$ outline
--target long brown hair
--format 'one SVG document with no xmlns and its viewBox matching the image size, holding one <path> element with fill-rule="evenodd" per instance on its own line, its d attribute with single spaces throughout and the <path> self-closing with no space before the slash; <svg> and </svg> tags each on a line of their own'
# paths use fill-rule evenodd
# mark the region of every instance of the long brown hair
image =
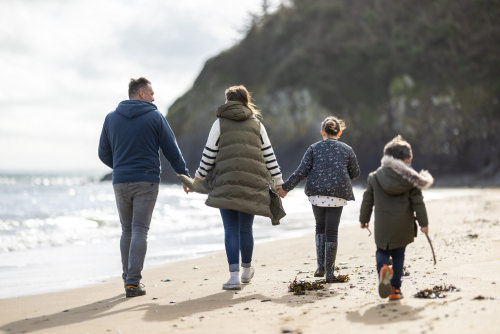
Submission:
<svg viewBox="0 0 500 334">
<path fill-rule="evenodd" d="M 227 101 L 238 101 L 242 103 L 251 110 L 254 115 L 261 116 L 261 112 L 257 109 L 256 104 L 252 103 L 252 99 L 251 95 L 248 91 L 245 86 L 241 85 L 238 85 L 230 87 L 225 90 L 225 96 Z"/>
</svg>

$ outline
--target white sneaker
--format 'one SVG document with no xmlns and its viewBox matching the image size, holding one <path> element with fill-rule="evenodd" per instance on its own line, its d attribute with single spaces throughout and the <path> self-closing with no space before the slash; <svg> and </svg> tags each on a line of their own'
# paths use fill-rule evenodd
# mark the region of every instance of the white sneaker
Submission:
<svg viewBox="0 0 500 334">
<path fill-rule="evenodd" d="M 247 268 L 243 267 L 242 269 L 241 280 L 242 283 L 249 283 L 253 277 L 255 272 L 254 268 L 253 267 Z"/>
<path fill-rule="evenodd" d="M 232 281 L 231 279 L 224 283 L 223 285 L 223 289 L 226 290 L 240 290 L 241 288 L 240 282 L 238 281 Z"/>
<path fill-rule="evenodd" d="M 238 276 L 238 272 L 230 272 L 231 276 L 229 280 L 225 283 L 223 285 L 223 289 L 226 290 L 240 290 L 241 288 L 240 281 Z"/>
</svg>

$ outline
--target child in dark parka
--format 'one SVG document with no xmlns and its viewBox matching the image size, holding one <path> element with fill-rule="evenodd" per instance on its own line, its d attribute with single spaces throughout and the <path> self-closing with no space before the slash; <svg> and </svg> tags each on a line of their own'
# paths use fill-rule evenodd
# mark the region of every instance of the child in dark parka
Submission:
<svg viewBox="0 0 500 334">
<path fill-rule="evenodd" d="M 416 234 L 416 220 L 420 226 L 423 233 L 428 234 L 428 221 L 426 209 L 421 191 L 431 186 L 434 180 L 432 176 L 426 171 L 417 172 L 411 167 L 412 151 L 410 144 L 399 135 L 384 146 L 384 155 L 381 161 L 381 166 L 375 171 L 369 174 L 366 189 L 364 193 L 360 211 L 360 218 L 361 228 L 368 228 L 371 215 L 374 206 L 375 212 L 374 230 L 375 235 L 377 271 L 379 275 L 379 294 L 381 298 L 389 298 L 389 300 L 397 300 L 402 298 L 401 288 L 405 251 L 406 246 L 413 241 Z M 389 265 L 389 258 L 392 258 L 392 269 Z"/>
</svg>

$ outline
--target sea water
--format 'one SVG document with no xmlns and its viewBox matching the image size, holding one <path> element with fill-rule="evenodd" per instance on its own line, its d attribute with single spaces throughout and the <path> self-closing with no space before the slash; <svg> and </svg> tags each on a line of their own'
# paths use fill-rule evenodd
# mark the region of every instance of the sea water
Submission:
<svg viewBox="0 0 500 334">
<path fill-rule="evenodd" d="M 93 177 L 16 175 L 18 176 L 0 176 L 0 284 L 2 291 L 0 298 L 5 298 L 42 293 L 95 284 L 111 277 L 121 277 L 121 267 L 119 244 L 121 230 L 111 182 L 100 182 Z M 219 211 L 204 204 L 207 195 L 193 193 L 185 194 L 180 185 L 169 185 L 161 184 L 148 237 L 148 249 L 145 264 L 146 269 L 168 262 L 199 256 L 224 249 L 224 233 Z M 269 218 L 256 217 L 254 223 L 254 235 L 256 243 L 294 237 L 313 232 L 315 223 L 310 204 L 301 187 L 288 194 L 283 203 L 287 215 L 278 226 L 272 226 Z M 341 226 L 357 224 L 363 189 L 355 187 L 354 192 L 357 200 L 348 204 L 343 210 Z M 434 199 L 450 195 L 446 192 L 434 193 Z"/>
</svg>

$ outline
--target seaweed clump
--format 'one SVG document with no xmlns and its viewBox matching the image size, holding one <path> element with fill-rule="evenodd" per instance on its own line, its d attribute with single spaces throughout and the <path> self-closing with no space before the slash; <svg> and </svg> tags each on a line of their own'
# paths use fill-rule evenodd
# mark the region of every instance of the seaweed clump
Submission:
<svg viewBox="0 0 500 334">
<path fill-rule="evenodd" d="M 446 292 L 461 291 L 454 286 L 452 285 L 445 286 L 447 285 L 437 285 L 430 289 L 425 289 L 421 290 L 414 295 L 414 297 L 419 298 L 432 299 L 441 298 L 445 298 L 446 294 L 443 293 Z"/>
<path fill-rule="evenodd" d="M 331 283 L 343 283 L 349 281 L 350 279 L 349 275 L 339 275 L 335 276 L 333 282 Z M 321 281 L 325 281 L 325 282 L 327 281 L 323 280 Z"/>
<path fill-rule="evenodd" d="M 307 290 L 311 291 L 312 290 L 320 290 L 324 288 L 324 284 L 325 280 L 310 281 L 300 280 L 298 282 L 296 277 L 293 282 L 289 284 L 288 288 L 289 288 L 288 292 L 294 292 L 294 295 L 304 295 L 306 291 Z"/>
<path fill-rule="evenodd" d="M 308 291 L 316 290 L 320 290 L 324 289 L 324 284 L 327 284 L 325 279 L 313 281 L 297 280 L 297 277 L 295 277 L 294 281 L 288 285 L 288 291 L 294 293 L 294 295 L 304 295 Z M 333 283 L 342 283 L 351 279 L 348 275 L 337 275 Z"/>
</svg>

